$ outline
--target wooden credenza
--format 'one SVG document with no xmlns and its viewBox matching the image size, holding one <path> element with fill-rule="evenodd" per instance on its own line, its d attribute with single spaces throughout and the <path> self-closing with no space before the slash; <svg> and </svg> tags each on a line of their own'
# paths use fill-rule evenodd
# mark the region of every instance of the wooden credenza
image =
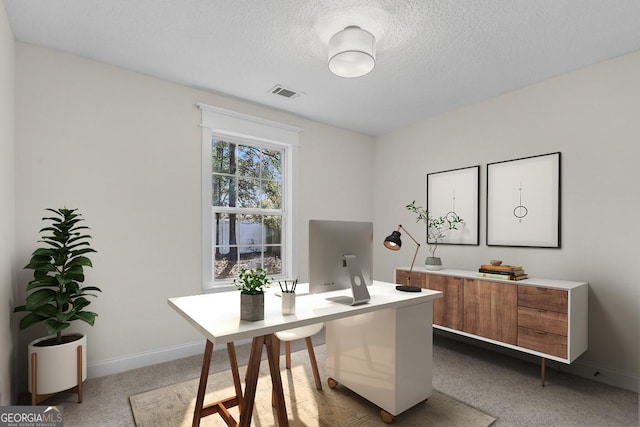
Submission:
<svg viewBox="0 0 640 427">
<path fill-rule="evenodd" d="M 569 364 L 588 349 L 588 283 L 582 282 L 531 278 L 519 281 L 479 278 L 473 271 L 453 270 L 430 271 L 423 268 L 414 268 L 409 279 L 409 268 L 395 270 L 396 283 L 443 291 L 443 298 L 433 302 L 433 327 L 531 354 L 541 356 L 542 379 L 544 384 L 545 358 Z"/>
</svg>

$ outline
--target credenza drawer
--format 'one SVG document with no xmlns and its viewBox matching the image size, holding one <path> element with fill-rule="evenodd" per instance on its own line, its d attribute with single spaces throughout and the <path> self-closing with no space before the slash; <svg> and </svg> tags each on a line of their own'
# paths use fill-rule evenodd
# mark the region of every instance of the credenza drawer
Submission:
<svg viewBox="0 0 640 427">
<path fill-rule="evenodd" d="M 560 335 L 523 327 L 518 327 L 518 346 L 534 350 L 539 352 L 556 356 L 563 358 L 567 358 L 567 337 Z"/>
<path fill-rule="evenodd" d="M 518 326 L 540 331 L 547 332 L 566 337 L 568 326 L 566 313 L 557 312 L 540 309 L 518 306 Z"/>
<path fill-rule="evenodd" d="M 526 286 L 520 285 L 518 288 L 518 305 L 528 307 L 564 313 L 568 313 L 568 295 L 567 291 L 554 289 L 531 286 Z"/>
</svg>

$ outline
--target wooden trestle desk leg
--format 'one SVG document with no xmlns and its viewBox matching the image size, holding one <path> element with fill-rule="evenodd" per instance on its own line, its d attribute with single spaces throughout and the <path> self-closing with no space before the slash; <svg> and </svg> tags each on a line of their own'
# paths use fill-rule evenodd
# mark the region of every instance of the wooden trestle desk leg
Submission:
<svg viewBox="0 0 640 427">
<path fill-rule="evenodd" d="M 267 354 L 270 370 L 275 404 L 278 422 L 278 425 L 282 427 L 288 427 L 288 422 L 279 367 L 279 351 L 277 347 L 279 342 L 273 334 L 264 336 L 254 337 L 252 343 L 251 350 L 247 367 L 245 392 L 243 409 L 240 416 L 240 427 L 250 427 L 254 404 L 263 345 L 267 346 Z"/>
<path fill-rule="evenodd" d="M 243 394 L 240 379 L 237 360 L 234 343 L 230 342 L 232 343 L 227 343 L 228 354 L 230 363 L 236 395 L 238 399 L 238 409 L 241 413 L 243 404 Z"/>
<path fill-rule="evenodd" d="M 213 351 L 213 343 L 208 340 L 206 342 L 199 384 L 197 396 L 194 411 L 194 415 L 192 423 L 192 427 L 198 427 L 202 416 L 203 404 L 211 359 Z"/>
<path fill-rule="evenodd" d="M 267 354 L 269 362 L 270 371 L 273 387 L 273 395 L 275 399 L 275 403 L 278 421 L 278 426 L 288 426 L 288 421 L 281 377 L 279 365 L 279 340 L 273 333 L 265 338 L 267 349 Z"/>
<path fill-rule="evenodd" d="M 243 406 L 243 398 L 234 344 L 232 342 L 227 344 L 229 359 L 236 395 L 204 406 L 204 400 L 209 372 L 214 346 L 210 340 L 207 340 L 204 354 L 199 383 L 198 392 L 195 405 L 192 427 L 199 427 L 201 418 L 213 414 L 218 413 L 228 426 L 236 426 L 237 424 L 227 409 L 236 406 L 241 410 Z"/>
</svg>

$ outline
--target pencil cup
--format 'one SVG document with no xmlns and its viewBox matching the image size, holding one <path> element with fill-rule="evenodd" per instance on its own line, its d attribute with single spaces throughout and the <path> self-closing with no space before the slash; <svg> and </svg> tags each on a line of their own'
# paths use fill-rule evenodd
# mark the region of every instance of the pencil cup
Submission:
<svg viewBox="0 0 640 427">
<path fill-rule="evenodd" d="M 281 296 L 282 300 L 282 314 L 295 314 L 295 292 L 289 291 L 284 291 Z"/>
</svg>

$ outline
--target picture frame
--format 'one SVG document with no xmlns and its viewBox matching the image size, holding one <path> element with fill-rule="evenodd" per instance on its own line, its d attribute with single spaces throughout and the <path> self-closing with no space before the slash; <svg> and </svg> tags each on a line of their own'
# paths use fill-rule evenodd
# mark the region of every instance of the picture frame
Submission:
<svg viewBox="0 0 640 427">
<path fill-rule="evenodd" d="M 546 154 L 533 156 L 487 164 L 486 223 L 486 246 L 513 246 L 544 248 L 561 248 L 561 152 Z"/>
<path fill-rule="evenodd" d="M 461 245 L 479 245 L 479 238 L 480 232 L 479 228 L 480 200 L 479 194 L 480 166 L 476 165 L 427 174 L 427 205 L 426 209 L 432 215 L 437 217 L 441 216 L 445 217 L 453 212 L 465 221 L 457 230 L 449 230 L 440 244 Z"/>
</svg>

